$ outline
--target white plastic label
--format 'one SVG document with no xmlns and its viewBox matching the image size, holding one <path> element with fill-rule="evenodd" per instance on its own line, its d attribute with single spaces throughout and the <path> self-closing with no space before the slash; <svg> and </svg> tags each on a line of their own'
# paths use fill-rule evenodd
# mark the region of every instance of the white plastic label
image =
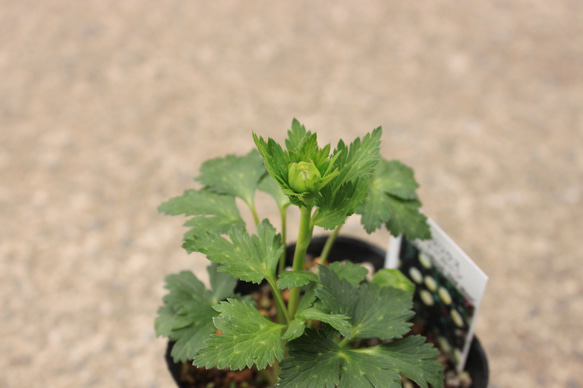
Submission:
<svg viewBox="0 0 583 388">
<path fill-rule="evenodd" d="M 416 284 L 414 303 L 416 318 L 430 332 L 435 336 L 442 350 L 448 353 L 459 371 L 463 370 L 473 336 L 476 318 L 488 280 L 487 276 L 432 220 L 428 220 L 432 235 L 432 239 L 411 241 L 401 236 L 391 239 L 387 253 L 386 268 L 398 268 Z"/>
</svg>

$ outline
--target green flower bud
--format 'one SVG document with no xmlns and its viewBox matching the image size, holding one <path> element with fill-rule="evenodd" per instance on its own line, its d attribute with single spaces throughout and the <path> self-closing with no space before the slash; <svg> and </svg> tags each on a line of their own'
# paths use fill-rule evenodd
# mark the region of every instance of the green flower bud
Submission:
<svg viewBox="0 0 583 388">
<path fill-rule="evenodd" d="M 298 193 L 315 192 L 320 189 L 321 178 L 321 174 L 320 172 L 313 162 L 303 162 L 291 163 L 288 168 L 288 181 L 291 188 Z"/>
</svg>

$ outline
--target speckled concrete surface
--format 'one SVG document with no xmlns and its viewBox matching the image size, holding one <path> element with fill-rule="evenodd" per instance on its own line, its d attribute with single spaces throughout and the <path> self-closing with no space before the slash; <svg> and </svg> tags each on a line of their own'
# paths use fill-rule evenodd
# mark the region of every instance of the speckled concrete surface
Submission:
<svg viewBox="0 0 583 388">
<path fill-rule="evenodd" d="M 162 359 L 165 341 L 155 338 L 152 325 L 162 294 L 163 275 L 186 268 L 202 271 L 204 258 L 186 255 L 180 248 L 181 221 L 156 214 L 157 204 L 191 186 L 190 179 L 204 159 L 230 152 L 247 152 L 252 146 L 250 130 L 281 140 L 294 115 L 327 142 L 359 136 L 381 124 L 384 128 L 383 155 L 400 159 L 416 168 L 425 209 L 491 277 L 477 329 L 491 360 L 491 387 L 583 387 L 582 366 L 583 278 L 581 235 L 583 224 L 583 3 L 579 1 L 454 1 L 408 2 L 371 0 L 347 2 L 242 2 L 126 1 L 0 0 L 0 359 L 0 387 L 172 387 Z M 370 239 L 384 246 L 388 234 L 380 233 Z M 356 220 L 344 230 L 359 235 Z"/>
</svg>

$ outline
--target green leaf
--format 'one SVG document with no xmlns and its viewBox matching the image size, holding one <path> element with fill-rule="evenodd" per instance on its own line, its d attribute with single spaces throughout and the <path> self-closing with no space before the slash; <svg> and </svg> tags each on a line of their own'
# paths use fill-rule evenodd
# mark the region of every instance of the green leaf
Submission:
<svg viewBox="0 0 583 388">
<path fill-rule="evenodd" d="M 233 196 L 218 194 L 205 189 L 201 190 L 186 190 L 182 196 L 172 198 L 158 207 L 158 210 L 168 215 L 177 215 L 196 216 L 188 221 L 183 225 L 192 228 L 185 234 L 185 238 L 199 234 L 212 233 L 220 234 L 226 232 L 234 226 L 244 227 L 245 224 L 240 214 Z"/>
<path fill-rule="evenodd" d="M 178 274 L 167 275 L 165 288 L 169 290 L 168 294 L 163 297 L 164 305 L 158 311 L 158 316 L 155 321 L 155 328 L 157 336 L 164 336 L 176 342 L 172 351 L 172 356 L 175 361 L 186 361 L 192 359 L 215 329 L 212 320 L 218 314 L 212 307 L 216 302 L 212 293 L 206 289 L 203 283 L 197 279 L 191 271 L 183 271 Z"/>
<path fill-rule="evenodd" d="M 340 280 L 338 276 L 333 270 L 325 266 L 319 265 L 319 277 L 321 286 L 315 290 L 316 294 L 323 304 L 330 312 L 345 315 L 352 317 L 356 308 L 358 301 L 358 288 L 349 283 L 347 280 Z"/>
<path fill-rule="evenodd" d="M 354 285 L 357 285 L 363 281 L 366 277 L 368 273 L 368 269 L 361 265 L 357 263 L 347 262 L 340 263 L 342 262 L 336 262 L 330 263 L 329 268 L 333 270 L 339 278 L 340 280 L 345 279 L 350 283 Z"/>
<path fill-rule="evenodd" d="M 289 188 L 284 186 L 287 180 L 288 166 L 291 162 L 289 159 L 289 154 L 276 142 L 270 138 L 266 141 L 260 136 L 253 133 L 253 137 L 258 151 L 264 160 L 264 164 L 269 174 L 281 185 L 284 190 Z"/>
<path fill-rule="evenodd" d="M 385 222 L 387 229 L 395 236 L 402 234 L 410 240 L 419 239 L 427 239 L 431 237 L 431 233 L 427 222 L 427 218 L 424 214 L 420 212 L 421 203 L 417 200 L 406 201 L 387 195 L 387 200 L 386 202 L 391 210 L 391 216 Z"/>
<path fill-rule="evenodd" d="M 269 174 L 280 186 L 285 195 L 289 196 L 291 201 L 295 195 L 296 195 L 289 185 L 288 182 L 288 166 L 291 163 L 289 153 L 282 148 L 277 142 L 270 138 L 266 141 L 261 137 L 253 134 L 254 141 L 256 145 L 257 149 L 264 160 L 264 164 Z"/>
<path fill-rule="evenodd" d="M 291 126 L 291 130 L 288 131 L 288 136 L 285 142 L 287 150 L 295 153 L 299 153 L 302 146 L 306 139 L 311 137 L 312 133 L 306 130 L 305 126 L 300 123 L 296 118 L 293 118 Z"/>
<path fill-rule="evenodd" d="M 325 323 L 331 326 L 336 330 L 343 336 L 350 336 L 350 331 L 351 325 L 349 316 L 341 314 L 335 314 L 324 311 L 319 308 L 315 307 L 311 307 L 304 310 L 296 314 L 296 318 L 300 320 L 306 321 L 311 320 L 320 321 Z"/>
<path fill-rule="evenodd" d="M 401 388 L 401 373 L 414 381 L 422 388 L 427 388 L 429 383 L 434 388 L 443 388 L 443 368 L 437 360 L 438 351 L 430 345 L 424 343 L 424 337 L 415 336 L 370 348 L 353 349 L 339 347 L 332 339 L 321 332 L 308 329 L 303 336 L 288 343 L 289 357 L 280 363 L 281 368 L 280 379 L 276 387 L 287 388 L 297 387 L 318 388 L 369 388 Z"/>
<path fill-rule="evenodd" d="M 391 204 L 387 194 L 378 187 L 378 181 L 374 178 L 369 182 L 368 195 L 365 201 L 357 213 L 361 214 L 361 223 L 365 229 L 369 234 L 382 227 L 383 224 L 390 219 L 394 209 L 391 209 Z"/>
<path fill-rule="evenodd" d="M 340 280 L 336 274 L 328 268 L 320 266 L 320 279 L 322 287 L 316 290 L 316 294 L 323 304 L 331 313 L 347 315 L 351 318 L 351 324 L 350 335 L 345 337 L 352 339 L 360 339 L 373 338 L 388 339 L 399 338 L 408 332 L 411 325 L 408 321 L 413 317 L 412 304 L 412 294 L 403 290 L 391 287 L 381 287 L 375 284 L 364 283 L 359 287 L 355 286 L 344 280 Z"/>
<path fill-rule="evenodd" d="M 283 388 L 335 388 L 339 382 L 340 378 L 339 374 L 341 363 L 341 357 L 339 357 L 339 347 L 332 339 L 327 337 L 321 332 L 315 330 L 307 329 L 304 335 L 288 343 L 287 348 L 290 356 L 280 362 L 281 371 L 279 375 L 280 379 L 276 386 Z"/>
<path fill-rule="evenodd" d="M 338 157 L 336 164 L 339 170 L 339 174 L 333 182 L 333 186 L 337 188 L 348 182 L 350 182 L 364 176 L 372 176 L 380 157 L 380 138 L 382 134 L 382 130 L 380 127 L 365 135 L 363 139 L 357 138 L 347 147 L 342 140 L 340 141 L 334 153 Z"/>
<path fill-rule="evenodd" d="M 223 334 L 214 334 L 205 342 L 205 346 L 198 353 L 194 360 L 194 366 L 208 368 L 213 367 L 224 368 L 228 367 L 232 370 L 238 370 L 255 365 L 259 369 L 264 369 L 275 361 L 283 358 L 283 346 L 281 338 L 281 332 L 286 326 L 272 322 L 261 314 L 257 309 L 248 303 L 234 299 L 229 299 L 214 307 L 221 314 L 214 321 L 216 327 Z"/>
<path fill-rule="evenodd" d="M 282 289 L 305 286 L 311 282 L 318 282 L 318 277 L 315 273 L 308 271 L 284 271 L 280 276 L 277 282 L 277 288 Z"/>
<path fill-rule="evenodd" d="M 409 167 L 396 160 L 389 161 L 382 159 L 377 167 L 375 174 L 380 180 L 379 187 L 388 194 L 390 194 L 398 198 L 406 200 L 415 200 L 419 198 L 416 191 L 419 186 L 415 179 L 413 170 Z"/>
<path fill-rule="evenodd" d="M 155 321 L 155 331 L 158 337 L 169 337 L 174 329 L 174 321 L 175 323 L 174 313 L 169 307 L 165 306 L 160 306 L 157 312 L 158 315 Z"/>
<path fill-rule="evenodd" d="M 207 186 L 209 190 L 221 194 L 226 194 L 238 197 L 244 200 L 249 206 L 253 206 L 255 191 L 261 179 L 267 173 L 262 158 L 256 150 L 253 150 L 244 156 L 227 155 L 226 157 L 217 158 L 206 161 L 200 168 L 200 175 L 195 179 Z"/>
<path fill-rule="evenodd" d="M 319 283 L 313 282 L 304 287 L 304 293 L 301 299 L 297 309 L 296 314 L 300 313 L 304 310 L 312 306 L 317 298 L 315 290 L 319 285 Z"/>
<path fill-rule="evenodd" d="M 429 383 L 434 388 L 443 388 L 444 381 L 443 372 L 443 366 L 437 359 L 439 352 L 434 346 L 426 342 L 425 338 L 418 335 L 414 335 L 403 339 L 389 343 L 379 345 L 371 348 L 355 349 L 352 352 L 368 356 L 363 358 L 361 365 L 372 365 L 371 360 L 376 359 L 381 365 L 382 370 L 394 370 L 406 376 L 417 384 L 422 388 L 427 388 Z"/>
<path fill-rule="evenodd" d="M 222 264 L 218 270 L 244 281 L 259 283 L 266 278 L 272 278 L 275 273 L 279 259 L 284 249 L 280 235 L 276 234 L 276 229 L 265 220 L 257 226 L 257 235 L 250 235 L 240 228 L 232 228 L 228 234 L 230 241 L 218 235 L 209 234 L 193 237 L 185 240 L 183 247 L 189 252 L 194 251 L 204 253 L 210 261 Z"/>
<path fill-rule="evenodd" d="M 287 151 L 289 153 L 291 162 L 307 161 L 312 160 L 316 163 L 322 155 L 319 155 L 319 149 L 317 141 L 317 134 L 306 130 L 304 126 L 295 119 L 292 122 L 292 127 L 291 131 L 288 131 L 288 137 L 285 142 Z M 329 146 L 328 149 L 328 153 L 325 157 L 329 156 Z"/>
<path fill-rule="evenodd" d="M 312 282 L 303 290 L 305 291 L 300 301 L 295 315 L 295 319 L 290 322 L 290 327 L 282 338 L 286 340 L 291 340 L 297 338 L 303 334 L 306 321 L 311 320 L 320 320 L 321 317 L 323 321 L 337 328 L 338 331 L 345 332 L 350 327 L 348 322 L 346 320 L 348 317 L 337 314 L 330 314 L 327 312 L 322 310 L 321 306 L 314 306 L 317 299 L 315 290 L 318 285 L 316 282 Z"/>
<path fill-rule="evenodd" d="M 349 147 L 341 140 L 333 154 L 335 166 L 338 173 L 322 191 L 316 203 L 319 208 L 314 218 L 313 223 L 326 229 L 332 229 L 344 223 L 346 218 L 359 210 L 366 199 L 369 180 L 372 175 L 379 160 L 380 140 L 382 129 L 378 128 L 367 135 L 362 139 L 358 138 L 353 141 Z"/>
<path fill-rule="evenodd" d="M 396 236 L 402 233 L 409 239 L 429 239 L 431 235 L 426 216 L 420 210 L 421 204 L 418 199 L 415 191 L 418 186 L 413 177 L 412 172 L 409 168 L 396 161 L 389 162 L 385 160 L 381 160 L 376 169 L 373 177 L 369 183 L 368 196 L 366 201 L 357 213 L 362 215 L 361 222 L 367 232 L 371 233 L 385 224 L 391 233 Z"/>
<path fill-rule="evenodd" d="M 351 338 L 356 339 L 374 338 L 387 339 L 398 338 L 406 334 L 410 330 L 411 324 L 409 321 L 414 315 L 412 308 L 412 294 L 406 291 L 397 288 L 389 287 L 381 287 L 375 284 L 369 283 L 363 283 L 359 289 L 359 299 L 352 316 L 353 326 L 351 330 Z"/>
<path fill-rule="evenodd" d="M 366 179 L 357 179 L 356 181 L 347 183 L 336 189 L 331 186 L 324 187 L 321 191 L 321 196 L 317 203 L 318 208 L 313 218 L 314 225 L 320 226 L 327 230 L 335 229 L 339 225 L 343 224 L 348 216 L 355 213 L 366 199 L 367 195 L 367 183 Z"/>
<path fill-rule="evenodd" d="M 339 388 L 367 387 L 392 388 L 401 388 L 402 380 L 397 370 L 390 368 L 385 365 L 385 360 L 379 357 L 372 357 L 366 354 L 365 355 L 348 350 L 345 354 L 345 360 L 342 365 L 342 376 Z"/>
<path fill-rule="evenodd" d="M 169 340 L 176 341 L 171 352 L 171 356 L 175 362 L 186 362 L 193 359 L 195 355 L 212 333 L 214 332 L 215 328 L 213 324 L 212 317 L 216 316 L 216 312 L 205 305 L 198 314 L 205 319 L 203 319 L 183 328 L 173 330 L 172 334 L 167 336 Z"/>
<path fill-rule="evenodd" d="M 415 284 L 408 279 L 399 269 L 391 269 L 383 268 L 382 270 L 376 271 L 372 278 L 371 282 L 379 285 L 382 287 L 395 287 L 409 292 L 414 294 L 415 288 Z"/>
<path fill-rule="evenodd" d="M 299 337 L 304 333 L 305 328 L 305 319 L 301 319 L 296 316 L 296 318 L 289 322 L 288 328 L 282 336 L 282 339 L 287 341 L 295 339 Z"/>
</svg>

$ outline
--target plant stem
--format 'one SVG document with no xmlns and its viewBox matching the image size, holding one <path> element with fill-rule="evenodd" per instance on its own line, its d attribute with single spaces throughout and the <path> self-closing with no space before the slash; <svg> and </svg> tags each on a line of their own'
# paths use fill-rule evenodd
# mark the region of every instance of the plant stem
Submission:
<svg viewBox="0 0 583 388">
<path fill-rule="evenodd" d="M 287 207 L 288 206 L 280 208 L 281 228 L 281 230 L 282 242 L 284 246 L 284 250 L 280 259 L 279 264 L 279 272 L 280 274 L 285 270 L 286 252 L 285 248 L 286 244 L 286 238 L 287 220 L 286 222 L 287 216 Z"/>
<path fill-rule="evenodd" d="M 328 238 L 322 251 L 320 255 L 320 262 L 322 265 L 326 265 L 329 254 L 335 240 L 339 233 L 341 228 L 342 228 L 343 224 L 341 224 L 337 226 L 333 232 Z"/>
<path fill-rule="evenodd" d="M 274 362 L 273 366 L 272 364 L 272 372 L 270 377 L 270 381 L 271 385 L 275 385 L 277 383 L 281 368 L 280 367 L 279 362 L 277 359 Z"/>
<path fill-rule="evenodd" d="M 347 345 L 350 341 L 348 338 L 343 338 L 341 342 L 338 343 L 339 348 L 340 347 L 343 347 Z"/>
<path fill-rule="evenodd" d="M 293 271 L 302 271 L 304 266 L 304 262 L 307 250 L 312 236 L 313 227 L 311 220 L 312 206 L 308 207 L 300 207 L 301 214 L 299 232 L 296 244 L 293 262 Z M 301 287 L 295 287 L 291 289 L 288 305 L 289 318 L 293 319 L 299 303 Z"/>
<path fill-rule="evenodd" d="M 254 201 L 251 201 L 248 205 L 250 209 L 256 226 L 258 225 L 260 221 L 256 209 Z"/>
<path fill-rule="evenodd" d="M 288 324 L 290 320 L 290 317 L 287 310 L 281 291 L 277 287 L 275 279 L 266 278 L 271 287 L 277 312 L 278 322 Z"/>
<path fill-rule="evenodd" d="M 269 382 L 270 386 L 275 386 L 278 380 L 278 376 L 280 371 L 279 361 L 276 359 L 271 367 L 272 368 L 265 369 L 258 371 L 259 374 L 263 381 Z"/>
</svg>

